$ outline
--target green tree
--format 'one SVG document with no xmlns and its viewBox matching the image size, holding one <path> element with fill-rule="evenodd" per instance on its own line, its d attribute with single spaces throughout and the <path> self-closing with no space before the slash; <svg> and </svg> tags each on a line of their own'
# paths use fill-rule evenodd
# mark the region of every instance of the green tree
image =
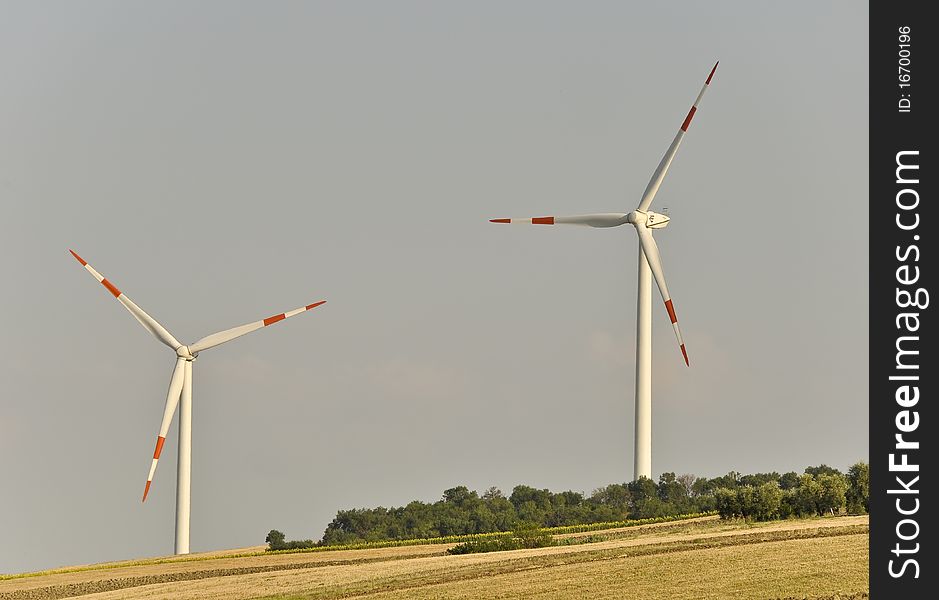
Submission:
<svg viewBox="0 0 939 600">
<path fill-rule="evenodd" d="M 736 490 L 727 488 L 718 488 L 714 493 L 716 509 L 722 519 L 728 519 L 743 515 L 739 504 Z"/>
<path fill-rule="evenodd" d="M 762 521 L 770 520 L 779 518 L 782 502 L 783 493 L 776 481 L 768 481 L 754 489 L 755 501 L 755 505 L 753 517 L 757 520 Z"/>
<path fill-rule="evenodd" d="M 813 475 L 807 473 L 799 476 L 799 485 L 795 488 L 794 493 L 793 504 L 794 514 L 798 516 L 806 516 L 816 514 L 821 514 L 820 509 L 822 493 L 822 487 Z"/>
<path fill-rule="evenodd" d="M 731 471 L 726 475 L 710 479 L 703 487 L 703 491 L 707 493 L 711 493 L 720 488 L 734 489 L 739 485 L 741 474 L 735 471 Z"/>
<path fill-rule="evenodd" d="M 775 472 L 769 473 L 759 473 L 740 476 L 740 485 L 750 485 L 756 487 L 760 486 L 768 482 L 779 482 L 781 477 L 779 473 Z"/>
<path fill-rule="evenodd" d="M 780 487 L 784 490 L 789 490 L 798 487 L 799 483 L 799 475 L 795 472 L 791 471 L 782 475 L 779 479 L 779 483 Z"/>
<path fill-rule="evenodd" d="M 841 475 L 842 473 L 837 469 L 829 466 L 825 464 L 822 464 L 816 467 L 806 467 L 805 472 L 806 474 L 810 474 L 816 477 L 823 474 L 832 475 Z"/>
<path fill-rule="evenodd" d="M 488 488 L 481 498 L 486 501 L 491 501 L 497 499 L 504 499 L 505 497 L 502 491 L 493 486 Z"/>
<path fill-rule="evenodd" d="M 657 491 L 660 499 L 664 502 L 670 503 L 676 506 L 683 506 L 688 497 L 688 492 L 684 484 L 679 481 L 677 476 L 672 472 L 665 472 L 660 477 Z"/>
<path fill-rule="evenodd" d="M 657 496 L 657 485 L 650 479 L 643 476 L 636 480 L 629 483 L 628 486 L 628 490 L 634 502 L 639 502 Z"/>
<path fill-rule="evenodd" d="M 757 503 L 757 499 L 754 488 L 748 485 L 746 486 L 738 486 L 735 491 L 741 515 L 747 519 L 752 519 L 758 511 Z"/>
<path fill-rule="evenodd" d="M 642 477 L 628 484 L 628 489 L 632 498 L 632 505 L 630 513 L 630 518 L 650 518 L 658 515 L 662 510 L 662 503 L 658 496 L 658 489 L 655 483 L 650 479 L 646 477 Z"/>
<path fill-rule="evenodd" d="M 534 500 L 526 500 L 526 501 L 517 506 L 516 507 L 517 516 L 520 521 L 543 523 L 545 519 L 546 512 L 539 507 Z"/>
<path fill-rule="evenodd" d="M 625 484 L 610 484 L 608 486 L 595 490 L 588 501 L 593 508 L 594 512 L 598 512 L 603 506 L 609 509 L 603 513 L 608 517 L 600 520 L 619 520 L 627 517 L 632 501 L 632 496 L 628 488 Z"/>
<path fill-rule="evenodd" d="M 534 503 L 537 508 L 543 511 L 548 511 L 551 507 L 551 492 L 546 489 L 538 489 L 524 485 L 519 485 L 514 488 L 512 493 L 509 498 L 510 502 L 517 508 L 523 504 L 530 501 Z"/>
<path fill-rule="evenodd" d="M 270 550 L 276 550 L 284 548 L 285 544 L 285 534 L 277 530 L 270 530 L 265 540 L 268 544 Z"/>
<path fill-rule="evenodd" d="M 846 499 L 846 494 L 848 487 L 848 482 L 846 477 L 840 473 L 836 473 L 818 475 L 816 479 L 821 489 L 820 495 L 817 504 L 818 515 L 822 515 L 828 513 L 837 513 L 841 512 L 845 509 Z"/>
<path fill-rule="evenodd" d="M 479 497 L 475 491 L 471 491 L 465 486 L 458 486 L 444 491 L 442 499 L 445 502 L 454 504 L 459 507 L 463 507 L 473 503 Z"/>
<path fill-rule="evenodd" d="M 849 484 L 846 496 L 847 510 L 851 513 L 864 513 L 869 512 L 869 485 L 870 473 L 869 464 L 862 461 L 851 466 L 848 472 L 848 480 Z"/>
</svg>

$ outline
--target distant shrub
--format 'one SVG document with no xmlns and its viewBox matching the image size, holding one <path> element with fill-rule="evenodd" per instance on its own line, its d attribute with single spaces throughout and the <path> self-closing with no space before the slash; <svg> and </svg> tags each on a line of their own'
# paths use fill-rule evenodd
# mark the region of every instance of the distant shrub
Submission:
<svg viewBox="0 0 939 600">
<path fill-rule="evenodd" d="M 526 522 L 521 524 L 512 533 L 497 537 L 472 540 L 456 545 L 448 550 L 448 554 L 457 555 L 463 554 L 537 548 L 558 545 L 549 531 L 538 527 L 536 523 Z"/>
</svg>

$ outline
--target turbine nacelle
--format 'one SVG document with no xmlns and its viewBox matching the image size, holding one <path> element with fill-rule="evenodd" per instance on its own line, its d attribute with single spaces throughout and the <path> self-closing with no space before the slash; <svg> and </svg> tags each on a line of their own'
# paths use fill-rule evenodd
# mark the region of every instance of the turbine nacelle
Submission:
<svg viewBox="0 0 939 600">
<path fill-rule="evenodd" d="M 644 225 L 648 228 L 653 229 L 658 229 L 665 228 L 670 220 L 669 216 L 664 214 L 650 211 L 643 211 L 637 210 L 627 214 L 627 221 L 635 226 Z"/>
</svg>

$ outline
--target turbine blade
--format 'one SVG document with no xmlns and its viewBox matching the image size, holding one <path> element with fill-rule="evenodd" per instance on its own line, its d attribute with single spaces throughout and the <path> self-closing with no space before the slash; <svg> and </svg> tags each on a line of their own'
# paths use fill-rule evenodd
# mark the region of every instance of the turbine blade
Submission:
<svg viewBox="0 0 939 600">
<path fill-rule="evenodd" d="M 636 226 L 641 245 L 663 299 L 683 356 L 687 366 L 690 366 L 689 360 L 679 327 L 677 318 L 671 298 L 668 291 L 660 256 L 652 231 L 642 224 Z"/>
<path fill-rule="evenodd" d="M 494 223 L 519 224 L 564 225 L 581 225 L 599 228 L 614 227 L 627 223 L 627 215 L 624 213 L 599 213 L 595 214 L 574 215 L 572 216 L 521 218 L 511 218 L 489 219 Z"/>
<path fill-rule="evenodd" d="M 178 349 L 182 344 L 159 323 L 138 306 L 109 281 L 105 278 L 75 252 L 70 248 L 70 252 L 80 264 L 120 302 L 138 321 L 144 327 L 160 341 L 174 350 Z"/>
<path fill-rule="evenodd" d="M 197 353 L 229 341 L 261 328 L 268 326 L 280 321 L 324 304 L 327 301 L 323 300 L 287 312 L 272 316 L 262 320 L 250 323 L 212 334 L 201 339 L 189 346 L 190 352 Z"/>
<path fill-rule="evenodd" d="M 719 63 L 719 60 L 714 66 L 674 139 L 654 172 L 643 194 L 637 210 L 642 211 L 648 210 L 660 186 L 690 124 L 701 100 L 709 85 Z"/>
<path fill-rule="evenodd" d="M 142 502 L 146 500 L 164 443 L 174 414 L 179 402 L 184 380 L 184 371 L 185 359 L 179 357 L 177 361 L 170 382 L 163 417 L 144 492 Z"/>
</svg>

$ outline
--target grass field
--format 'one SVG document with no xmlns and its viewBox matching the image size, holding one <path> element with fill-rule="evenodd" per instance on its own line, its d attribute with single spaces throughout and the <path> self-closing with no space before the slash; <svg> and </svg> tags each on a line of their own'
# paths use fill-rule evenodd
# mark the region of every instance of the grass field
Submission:
<svg viewBox="0 0 939 600">
<path fill-rule="evenodd" d="M 630 598 L 655 600 L 685 598 L 802 599 L 868 598 L 868 517 L 840 517 L 765 523 L 726 522 L 711 518 L 555 536 L 563 545 L 535 549 L 454 556 L 445 554 L 451 543 L 291 554 L 257 555 L 255 549 L 90 566 L 8 578 L 0 582 L 0 600 L 46 600 L 77 596 L 90 599 L 146 598 L 151 599 L 290 599 L 363 598 L 388 600 L 394 598 L 436 599 L 441 598 Z"/>
</svg>

